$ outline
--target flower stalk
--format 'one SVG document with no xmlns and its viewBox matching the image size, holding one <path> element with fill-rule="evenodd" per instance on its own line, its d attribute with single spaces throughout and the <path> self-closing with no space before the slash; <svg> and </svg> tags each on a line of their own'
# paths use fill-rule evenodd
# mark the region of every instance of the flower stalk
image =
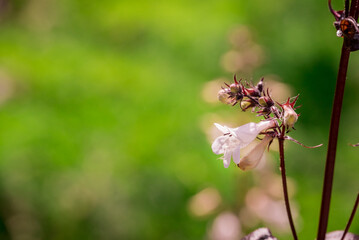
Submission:
<svg viewBox="0 0 359 240">
<path fill-rule="evenodd" d="M 326 162 L 322 195 L 321 209 L 320 211 L 319 224 L 317 236 L 317 240 L 324 240 L 326 234 L 328 223 L 330 204 L 332 191 L 337 145 L 339 126 L 344 93 L 347 72 L 350 53 L 352 49 L 350 45 L 351 42 L 345 34 L 341 52 L 341 55 L 338 73 L 335 93 L 330 127 L 328 148 Z M 357 22 L 358 14 L 358 6 L 359 0 L 352 0 L 350 10 L 349 16 L 355 17 L 354 18 Z M 345 10 L 348 12 L 348 9 Z"/>
<path fill-rule="evenodd" d="M 345 47 L 345 44 L 343 44 L 337 81 L 332 112 L 328 146 L 326 162 L 321 205 L 319 224 L 317 239 L 320 240 L 324 240 L 327 229 L 331 197 L 334 174 L 335 162 L 337 146 L 338 134 L 344 91 L 347 71 L 349 58 L 350 54 L 350 50 Z"/>
<path fill-rule="evenodd" d="M 284 197 L 285 204 L 288 218 L 290 226 L 294 240 L 298 240 L 298 239 L 294 224 L 291 211 L 289 200 L 287 185 L 286 172 L 285 165 L 284 150 L 285 130 L 285 126 L 283 125 L 280 136 L 278 138 L 279 145 L 280 163 L 280 167 L 282 182 Z"/>
<path fill-rule="evenodd" d="M 357 208 L 359 204 L 359 194 L 358 192 L 357 196 L 352 212 L 348 222 L 345 229 L 342 237 L 341 240 L 344 240 L 346 235 L 347 234 L 350 227 L 353 219 L 355 215 Z"/>
</svg>

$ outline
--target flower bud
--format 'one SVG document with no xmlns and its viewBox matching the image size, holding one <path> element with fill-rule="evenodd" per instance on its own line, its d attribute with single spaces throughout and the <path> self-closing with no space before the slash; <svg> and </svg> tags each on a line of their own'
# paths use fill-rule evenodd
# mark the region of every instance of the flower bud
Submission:
<svg viewBox="0 0 359 240">
<path fill-rule="evenodd" d="M 238 83 L 234 83 L 230 85 L 230 88 L 231 92 L 236 94 L 237 93 L 241 92 L 241 89 L 239 84 Z"/>
<path fill-rule="evenodd" d="M 289 129 L 294 127 L 294 125 L 296 122 L 298 118 L 298 114 L 295 112 L 290 104 L 285 104 L 283 105 L 284 115 L 284 122 L 285 126 Z"/>
<path fill-rule="evenodd" d="M 258 83 L 256 87 L 260 93 L 261 92 L 263 91 L 263 84 L 264 78 L 262 77 L 260 81 Z"/>
<path fill-rule="evenodd" d="M 247 95 L 249 95 L 255 97 L 260 97 L 261 94 L 260 93 L 258 89 L 256 88 L 246 88 L 245 90 Z"/>
<path fill-rule="evenodd" d="M 241 109 L 244 111 L 251 107 L 255 106 L 252 101 L 248 99 L 249 100 L 242 100 L 241 103 Z"/>
<path fill-rule="evenodd" d="M 265 97 L 260 97 L 258 100 L 261 106 L 266 107 L 270 107 L 274 105 L 274 103 L 269 97 L 263 96 Z"/>
<path fill-rule="evenodd" d="M 218 100 L 225 104 L 233 104 L 234 102 L 233 98 L 230 98 L 230 96 L 227 92 L 226 89 L 221 89 L 218 93 Z"/>
</svg>

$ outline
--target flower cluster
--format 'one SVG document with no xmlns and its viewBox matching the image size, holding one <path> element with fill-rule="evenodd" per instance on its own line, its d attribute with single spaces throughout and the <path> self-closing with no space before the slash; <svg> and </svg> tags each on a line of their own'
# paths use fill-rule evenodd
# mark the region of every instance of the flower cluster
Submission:
<svg viewBox="0 0 359 240">
<path fill-rule="evenodd" d="M 224 134 L 215 139 L 212 145 L 212 149 L 215 154 L 223 154 L 222 159 L 225 168 L 229 167 L 231 158 L 242 170 L 252 169 L 257 166 L 266 148 L 270 146 L 274 138 L 287 139 L 295 142 L 305 147 L 305 146 L 296 140 L 286 135 L 294 126 L 299 116 L 295 111 L 296 108 L 294 107 L 299 95 L 292 99 L 290 98 L 283 104 L 278 103 L 273 100 L 268 89 L 265 90 L 263 84 L 263 78 L 255 85 L 238 81 L 234 75 L 234 82 L 230 84 L 225 83 L 226 87 L 223 87 L 218 93 L 218 98 L 221 102 L 234 106 L 238 103 L 243 112 L 251 108 L 253 112 L 256 112 L 258 117 L 263 117 L 262 121 L 255 123 L 252 122 L 236 128 L 231 128 L 215 123 L 215 126 Z M 240 150 L 248 145 L 256 139 L 261 134 L 263 137 L 260 143 L 255 146 L 246 156 L 240 159 Z"/>
<path fill-rule="evenodd" d="M 241 109 L 244 111 L 251 108 L 254 112 L 256 108 L 257 110 L 258 116 L 263 116 L 267 119 L 272 116 L 277 119 L 285 121 L 285 123 L 289 128 L 293 128 L 295 122 L 297 121 L 298 117 L 294 110 L 294 106 L 298 98 L 298 96 L 291 102 L 289 97 L 285 104 L 275 104 L 274 100 L 271 98 L 268 88 L 265 92 L 263 85 L 264 78 L 261 78 L 259 82 L 255 85 L 247 83 L 242 84 L 240 79 L 238 82 L 235 75 L 234 77 L 234 83 L 230 84 L 225 83 L 226 87 L 227 88 L 223 87 L 218 93 L 218 99 L 222 102 L 226 104 L 230 104 L 233 106 L 239 103 Z"/>
</svg>

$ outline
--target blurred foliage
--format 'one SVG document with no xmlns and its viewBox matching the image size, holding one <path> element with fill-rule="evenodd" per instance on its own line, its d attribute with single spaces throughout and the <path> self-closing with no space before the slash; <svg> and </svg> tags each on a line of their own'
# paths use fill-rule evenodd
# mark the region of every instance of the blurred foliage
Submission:
<svg viewBox="0 0 359 240">
<path fill-rule="evenodd" d="M 200 96 L 204 84 L 219 77 L 231 78 L 233 73 L 224 71 L 220 63 L 222 56 L 232 48 L 227 35 L 238 26 L 247 26 L 264 52 L 264 63 L 246 76 L 254 81 L 264 75 L 275 74 L 294 89 L 293 94 L 300 93 L 301 115 L 292 136 L 309 145 L 327 142 L 331 109 L 341 44 L 332 25 L 333 20 L 324 1 L 253 0 L 249 1 L 221 0 L 200 1 L 176 0 L 171 1 L 121 0 L 88 1 L 22 0 L 0 0 L 0 239 L 208 239 L 213 220 L 222 211 L 238 212 L 246 190 L 254 186 L 251 172 L 242 172 L 234 167 L 226 169 L 211 151 L 210 144 L 203 130 L 203 123 L 208 123 L 210 114 L 248 119 L 248 115 L 223 105 L 206 103 Z M 344 229 L 358 190 L 358 148 L 349 147 L 348 143 L 358 143 L 359 127 L 356 123 L 359 116 L 358 97 L 359 80 L 358 58 L 354 52 L 351 61 L 343 112 L 334 189 L 328 231 Z M 287 143 L 287 174 L 296 182 L 297 192 L 294 197 L 299 207 L 300 220 L 297 224 L 300 239 L 314 239 L 317 231 L 326 148 L 311 150 Z M 195 217 L 187 210 L 191 197 L 207 187 L 217 189 L 222 199 L 221 206 L 206 217 Z M 351 232 L 359 232 L 359 217 L 353 221 Z M 281 239 L 291 239 L 289 233 L 272 232 Z M 278 167 L 277 154 L 273 153 L 273 164 Z M 334 2 L 334 7 L 340 10 L 342 2 Z M 253 229 L 241 229 L 246 233 Z"/>
</svg>

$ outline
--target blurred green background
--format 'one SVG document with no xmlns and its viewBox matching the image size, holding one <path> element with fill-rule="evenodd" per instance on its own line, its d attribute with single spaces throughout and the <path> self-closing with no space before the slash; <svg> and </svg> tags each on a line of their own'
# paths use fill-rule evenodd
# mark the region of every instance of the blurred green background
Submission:
<svg viewBox="0 0 359 240">
<path fill-rule="evenodd" d="M 293 95 L 300 93 L 299 105 L 303 105 L 298 111 L 301 115 L 295 130 L 289 134 L 307 145 L 325 144 L 321 149 L 305 149 L 293 143 L 286 143 L 287 174 L 290 178 L 293 191 L 292 203 L 297 211 L 296 223 L 300 239 L 315 239 L 317 229 L 327 141 L 332 102 L 342 40 L 336 37 L 326 1 L 250 0 L 169 1 L 123 0 L 86 1 L 82 0 L 0 0 L 0 239 L 30 240 L 53 239 L 238 239 L 258 227 L 268 226 L 279 239 L 291 239 L 286 220 L 281 228 L 270 222 L 280 218 L 273 212 L 256 215 L 248 209 L 248 204 L 264 191 L 258 189 L 263 176 L 261 171 L 242 172 L 233 165 L 226 170 L 211 150 L 210 133 L 214 121 L 229 122 L 241 124 L 249 120 L 256 121 L 251 114 L 212 101 L 217 93 L 210 94 L 208 83 L 230 81 L 234 73 L 255 82 L 262 76 L 270 76 L 287 85 Z M 351 59 L 341 125 L 335 180 L 328 231 L 344 229 L 358 191 L 359 149 L 347 145 L 359 142 L 359 94 L 359 58 L 355 52 Z M 271 151 L 268 156 L 275 177 L 279 174 L 277 152 Z M 359 233 L 358 215 L 351 226 L 351 232 Z M 334 9 L 342 9 L 343 1 L 334 1 Z"/>
</svg>

